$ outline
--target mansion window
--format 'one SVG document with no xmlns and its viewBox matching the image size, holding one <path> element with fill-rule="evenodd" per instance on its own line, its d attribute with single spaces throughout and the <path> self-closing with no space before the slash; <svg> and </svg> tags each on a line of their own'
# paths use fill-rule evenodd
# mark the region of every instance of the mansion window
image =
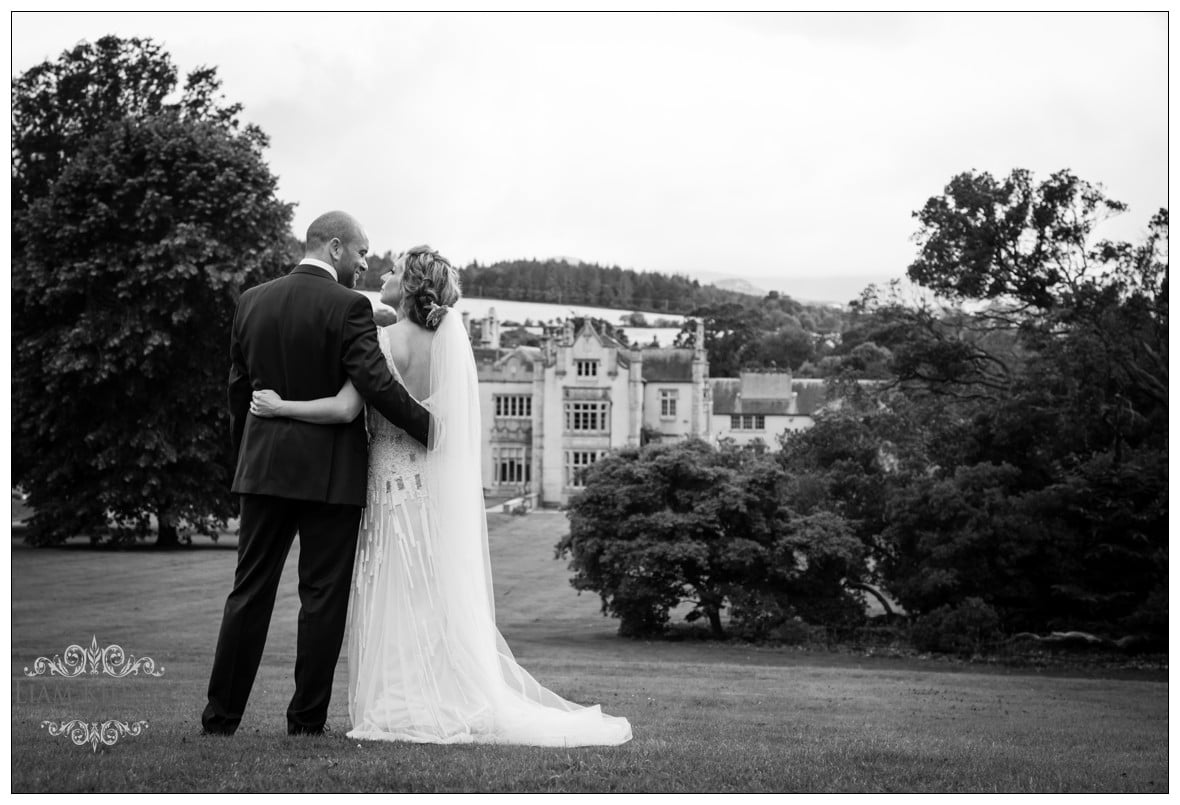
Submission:
<svg viewBox="0 0 1180 805">
<path fill-rule="evenodd" d="M 674 418 L 677 414 L 677 408 L 678 390 L 660 389 L 660 416 L 663 418 Z"/>
<path fill-rule="evenodd" d="M 585 474 L 588 468 L 604 455 L 606 451 L 565 451 L 565 483 L 566 487 L 580 488 L 584 486 Z"/>
<path fill-rule="evenodd" d="M 608 431 L 608 410 L 609 404 L 605 402 L 566 402 L 564 405 L 565 431 L 604 433 Z"/>
<path fill-rule="evenodd" d="M 742 415 L 731 415 L 731 430 L 765 430 L 765 415 L 754 415 L 744 414 Z"/>
<path fill-rule="evenodd" d="M 595 360 L 576 360 L 575 365 L 576 377 L 598 377 L 598 371 L 599 361 Z"/>
<path fill-rule="evenodd" d="M 518 418 L 529 419 L 532 415 L 532 397 L 528 395 L 494 395 L 495 418 Z"/>
<path fill-rule="evenodd" d="M 531 462 L 528 448 L 519 446 L 492 446 L 493 482 L 498 485 L 503 484 L 519 484 L 531 482 Z"/>
</svg>

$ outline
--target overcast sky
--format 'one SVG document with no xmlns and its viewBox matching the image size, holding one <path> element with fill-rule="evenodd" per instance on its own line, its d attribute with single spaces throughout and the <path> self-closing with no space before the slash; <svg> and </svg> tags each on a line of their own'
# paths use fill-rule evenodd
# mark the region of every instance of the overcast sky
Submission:
<svg viewBox="0 0 1180 805">
<path fill-rule="evenodd" d="M 217 66 L 226 96 L 272 138 L 266 159 L 279 180 L 279 198 L 298 203 L 292 228 L 300 237 L 318 212 L 341 207 L 360 217 L 378 253 L 428 242 L 456 262 L 562 256 L 644 270 L 739 277 L 804 298 L 849 298 L 863 279 L 901 276 L 915 255 L 913 214 L 957 172 L 974 169 L 1000 175 L 1022 166 L 1041 178 L 1066 167 L 1132 207 L 1106 234 L 1134 240 L 1155 210 L 1167 205 L 1167 18 L 1164 12 L 1130 14 L 1083 12 L 1031 13 L 623 14 L 181 13 L 13 13 L 13 75 L 106 33 L 154 38 L 169 52 L 182 75 L 201 65 Z"/>
</svg>

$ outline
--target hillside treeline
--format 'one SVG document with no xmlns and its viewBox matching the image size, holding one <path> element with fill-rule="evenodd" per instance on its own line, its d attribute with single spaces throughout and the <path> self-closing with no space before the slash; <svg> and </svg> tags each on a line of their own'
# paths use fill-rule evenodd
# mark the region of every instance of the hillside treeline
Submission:
<svg viewBox="0 0 1180 805">
<path fill-rule="evenodd" d="M 474 262 L 460 270 L 461 281 L 466 294 L 477 297 L 560 304 L 587 305 L 620 309 L 686 314 L 703 305 L 734 301 L 740 302 L 750 297 L 701 283 L 688 277 L 583 263 L 573 265 L 563 260 L 525 260 L 521 259 L 484 265 Z"/>
</svg>

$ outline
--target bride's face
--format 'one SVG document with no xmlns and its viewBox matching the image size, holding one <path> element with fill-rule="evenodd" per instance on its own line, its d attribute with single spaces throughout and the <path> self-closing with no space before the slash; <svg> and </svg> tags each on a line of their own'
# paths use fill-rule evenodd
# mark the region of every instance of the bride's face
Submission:
<svg viewBox="0 0 1180 805">
<path fill-rule="evenodd" d="M 380 293 L 380 301 L 396 309 L 400 306 L 403 297 L 402 280 L 404 269 L 404 258 L 395 261 L 392 270 L 385 274 Z"/>
</svg>

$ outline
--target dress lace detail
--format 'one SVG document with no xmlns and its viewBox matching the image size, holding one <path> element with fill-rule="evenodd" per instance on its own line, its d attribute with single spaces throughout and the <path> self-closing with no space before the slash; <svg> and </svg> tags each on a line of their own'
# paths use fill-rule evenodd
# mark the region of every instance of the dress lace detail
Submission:
<svg viewBox="0 0 1180 805">
<path fill-rule="evenodd" d="M 370 436 L 368 497 L 360 528 L 349 607 L 348 647 L 350 738 L 445 743 L 489 742 L 558 746 L 620 744 L 632 738 L 627 720 L 603 714 L 599 707 L 580 707 L 543 687 L 517 664 L 495 625 L 478 466 L 469 467 L 471 482 L 453 485 L 452 472 L 445 473 L 453 500 L 430 499 L 443 497 L 425 447 L 373 411 L 367 417 Z M 378 339 L 393 374 L 401 380 L 392 358 L 386 329 L 381 331 Z M 453 509 L 479 513 L 475 521 L 456 528 Z M 432 375 L 432 397 L 421 402 L 435 413 L 430 401 L 437 396 Z M 473 364 L 467 386 L 476 384 Z M 468 502 L 464 493 L 479 497 Z"/>
</svg>

